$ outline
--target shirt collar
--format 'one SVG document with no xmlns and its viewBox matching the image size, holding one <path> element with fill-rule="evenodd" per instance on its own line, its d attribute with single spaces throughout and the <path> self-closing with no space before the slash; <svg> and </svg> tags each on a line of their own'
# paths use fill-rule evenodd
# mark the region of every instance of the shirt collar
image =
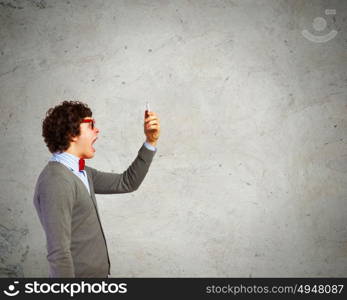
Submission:
<svg viewBox="0 0 347 300">
<path fill-rule="evenodd" d="M 67 152 L 56 152 L 52 154 L 54 155 L 53 156 L 51 160 L 57 161 L 62 163 L 66 166 L 74 171 L 79 172 L 79 162 L 80 158 L 74 155 Z"/>
</svg>

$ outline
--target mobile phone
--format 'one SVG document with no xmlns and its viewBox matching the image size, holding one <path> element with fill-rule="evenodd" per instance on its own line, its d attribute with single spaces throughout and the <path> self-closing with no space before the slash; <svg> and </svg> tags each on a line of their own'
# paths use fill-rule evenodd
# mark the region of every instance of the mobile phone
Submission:
<svg viewBox="0 0 347 300">
<path fill-rule="evenodd" d="M 147 101 L 146 106 L 145 117 L 146 119 L 149 115 L 148 112 L 149 114 L 150 110 L 149 104 Z"/>
</svg>

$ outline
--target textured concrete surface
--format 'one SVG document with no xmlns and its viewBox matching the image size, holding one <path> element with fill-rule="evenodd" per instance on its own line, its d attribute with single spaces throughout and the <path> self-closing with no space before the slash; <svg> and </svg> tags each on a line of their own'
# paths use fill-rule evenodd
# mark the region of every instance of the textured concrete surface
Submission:
<svg viewBox="0 0 347 300">
<path fill-rule="evenodd" d="M 89 165 L 105 171 L 123 172 L 133 160 L 145 138 L 143 132 L 143 111 L 147 100 L 161 119 L 162 135 L 158 145 L 158 152 L 147 176 L 139 190 L 131 194 L 97 196 L 110 251 L 113 276 L 343 276 L 347 276 L 347 45 L 347 1 L 187 1 L 106 1 L 0 0 L 0 138 L 1 149 L 0 180 L 0 273 L 1 277 L 48 276 L 44 235 L 32 203 L 33 190 L 38 175 L 50 157 L 41 135 L 41 123 L 46 111 L 63 100 L 79 100 L 87 102 L 92 109 L 101 133 L 96 145 L 97 153 Z M 302 34 L 304 29 L 319 38 L 327 38 L 336 31 L 336 36 L 325 42 L 310 40 Z"/>
</svg>

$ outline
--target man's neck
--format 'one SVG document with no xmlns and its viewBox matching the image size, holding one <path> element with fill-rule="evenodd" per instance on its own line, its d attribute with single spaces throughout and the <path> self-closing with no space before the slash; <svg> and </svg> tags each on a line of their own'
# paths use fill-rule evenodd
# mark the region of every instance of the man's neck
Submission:
<svg viewBox="0 0 347 300">
<path fill-rule="evenodd" d="M 78 154 L 76 150 L 75 152 L 70 146 L 70 148 L 65 151 L 65 152 L 70 154 L 73 155 L 78 158 L 82 158 L 81 155 Z"/>
</svg>

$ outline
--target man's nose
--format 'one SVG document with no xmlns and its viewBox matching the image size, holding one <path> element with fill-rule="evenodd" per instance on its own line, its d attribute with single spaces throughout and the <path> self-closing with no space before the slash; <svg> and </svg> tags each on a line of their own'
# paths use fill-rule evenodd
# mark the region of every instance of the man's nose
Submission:
<svg viewBox="0 0 347 300">
<path fill-rule="evenodd" d="M 101 131 L 99 129 L 95 127 L 95 131 L 97 134 Z"/>
</svg>

